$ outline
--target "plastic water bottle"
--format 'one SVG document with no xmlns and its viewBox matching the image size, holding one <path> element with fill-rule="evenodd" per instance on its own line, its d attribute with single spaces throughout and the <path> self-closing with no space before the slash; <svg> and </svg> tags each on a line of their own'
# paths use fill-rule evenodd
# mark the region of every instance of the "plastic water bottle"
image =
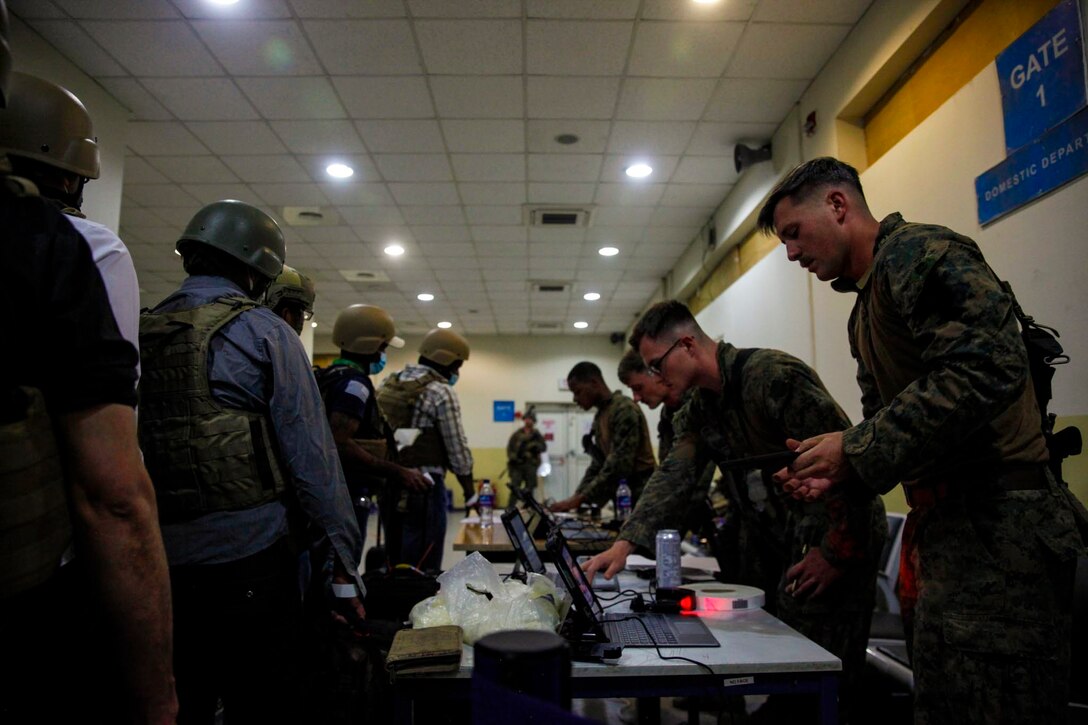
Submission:
<svg viewBox="0 0 1088 725">
<path fill-rule="evenodd" d="M 632 510 L 632 495 L 631 490 L 625 479 L 621 479 L 616 489 L 615 510 L 615 518 L 622 522 L 628 519 Z"/>
<path fill-rule="evenodd" d="M 480 490 L 478 504 L 481 527 L 491 527 L 493 523 L 494 491 L 489 479 L 484 479 Z"/>
</svg>

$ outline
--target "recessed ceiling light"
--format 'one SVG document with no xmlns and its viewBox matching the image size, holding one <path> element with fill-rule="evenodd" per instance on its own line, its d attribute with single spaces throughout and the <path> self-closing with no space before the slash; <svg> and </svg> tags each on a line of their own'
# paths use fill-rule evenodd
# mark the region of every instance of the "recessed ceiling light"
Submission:
<svg viewBox="0 0 1088 725">
<path fill-rule="evenodd" d="M 405 253 L 405 249 L 401 246 L 397 244 L 392 244 L 384 248 L 385 255 L 394 256 L 400 256 Z"/>
<path fill-rule="evenodd" d="M 240 0 L 209 0 L 207 1 L 214 5 L 227 6 L 235 4 Z"/>
<path fill-rule="evenodd" d="M 644 178 L 649 176 L 653 171 L 652 167 L 644 163 L 636 163 L 626 168 L 625 174 L 632 178 Z"/>
<path fill-rule="evenodd" d="M 602 256 L 610 257 L 617 255 L 619 252 L 618 248 L 609 246 L 599 248 L 598 253 Z"/>
<path fill-rule="evenodd" d="M 447 321 L 442 321 L 437 323 L 437 327 L 443 329 L 448 329 L 452 327 L 452 323 Z"/>
<path fill-rule="evenodd" d="M 434 295 L 430 293 L 421 293 L 416 296 L 419 301 L 429 302 L 434 300 Z"/>
<path fill-rule="evenodd" d="M 319 324 L 315 321 L 311 322 L 311 328 L 316 328 L 318 325 Z"/>
<path fill-rule="evenodd" d="M 699 4 L 708 5 L 715 4 L 720 0 L 692 0 L 695 4 Z"/>
<path fill-rule="evenodd" d="M 599 300 L 601 296 L 600 293 L 594 292 L 588 292 L 583 295 L 583 299 L 587 301 L 595 301 Z"/>
<path fill-rule="evenodd" d="M 354 173 L 353 168 L 343 163 L 331 163 L 326 168 L 326 173 L 333 178 L 342 179 L 351 177 Z"/>
<path fill-rule="evenodd" d="M 577 321 L 573 323 L 573 327 L 577 329 L 585 329 L 589 327 L 589 323 L 585 321 Z"/>
</svg>

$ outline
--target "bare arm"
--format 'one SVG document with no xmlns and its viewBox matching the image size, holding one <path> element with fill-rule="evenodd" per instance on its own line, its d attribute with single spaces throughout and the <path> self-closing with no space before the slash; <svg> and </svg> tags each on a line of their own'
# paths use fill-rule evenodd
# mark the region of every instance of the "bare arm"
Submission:
<svg viewBox="0 0 1088 725">
<path fill-rule="evenodd" d="M 177 711 L 172 665 L 172 617 L 168 569 L 157 516 L 155 495 L 137 446 L 135 412 L 125 405 L 108 404 L 58 416 L 58 427 L 71 500 L 77 548 L 91 578 L 99 587 L 98 595 L 116 641 L 132 701 L 135 722 L 174 723 Z"/>
<path fill-rule="evenodd" d="M 392 480 L 407 488 L 418 491 L 426 490 L 430 485 L 418 470 L 406 468 L 395 463 L 378 458 L 368 451 L 353 438 L 360 425 L 358 419 L 337 411 L 332 411 L 329 418 L 330 426 L 337 448 L 342 460 L 354 460 L 374 475 Z"/>
</svg>

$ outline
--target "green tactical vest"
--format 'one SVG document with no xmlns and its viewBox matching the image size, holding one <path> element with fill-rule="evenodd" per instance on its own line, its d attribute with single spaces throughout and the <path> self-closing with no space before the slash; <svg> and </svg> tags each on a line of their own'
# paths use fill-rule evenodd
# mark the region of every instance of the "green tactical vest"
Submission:
<svg viewBox="0 0 1088 725">
<path fill-rule="evenodd" d="M 20 387 L 27 400 L 25 417 L 0 426 L 0 600 L 25 591 L 46 581 L 56 570 L 72 539 L 72 531 L 60 458 L 51 422 L 40 390 Z"/>
<path fill-rule="evenodd" d="M 138 426 L 139 440 L 157 496 L 160 518 L 165 521 L 178 521 L 213 512 L 242 510 L 280 499 L 290 478 L 278 460 L 271 423 L 264 414 L 225 407 L 213 399 L 210 391 L 207 364 L 210 341 L 221 328 L 242 313 L 260 305 L 244 298 L 223 298 L 203 306 L 166 313 L 142 313 L 139 338 L 142 369 Z"/>
<path fill-rule="evenodd" d="M 399 374 L 390 375 L 384 382 L 378 393 L 378 402 L 382 412 L 393 429 L 413 428 L 412 421 L 417 401 L 429 383 L 446 380 L 435 371 L 429 371 L 420 378 L 413 380 L 401 380 Z M 402 466 L 409 467 L 449 468 L 447 452 L 440 430 L 436 427 L 421 428 L 421 433 L 411 445 L 399 450 L 398 461 Z"/>
</svg>

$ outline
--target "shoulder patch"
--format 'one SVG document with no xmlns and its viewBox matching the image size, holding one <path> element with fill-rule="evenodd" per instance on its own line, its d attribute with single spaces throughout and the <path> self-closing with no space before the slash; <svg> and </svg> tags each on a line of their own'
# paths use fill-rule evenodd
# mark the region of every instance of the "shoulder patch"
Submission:
<svg viewBox="0 0 1088 725">
<path fill-rule="evenodd" d="M 354 397 L 364 404 L 369 400 L 369 392 L 365 385 L 358 380 L 350 380 L 344 388 L 344 394 Z"/>
</svg>

